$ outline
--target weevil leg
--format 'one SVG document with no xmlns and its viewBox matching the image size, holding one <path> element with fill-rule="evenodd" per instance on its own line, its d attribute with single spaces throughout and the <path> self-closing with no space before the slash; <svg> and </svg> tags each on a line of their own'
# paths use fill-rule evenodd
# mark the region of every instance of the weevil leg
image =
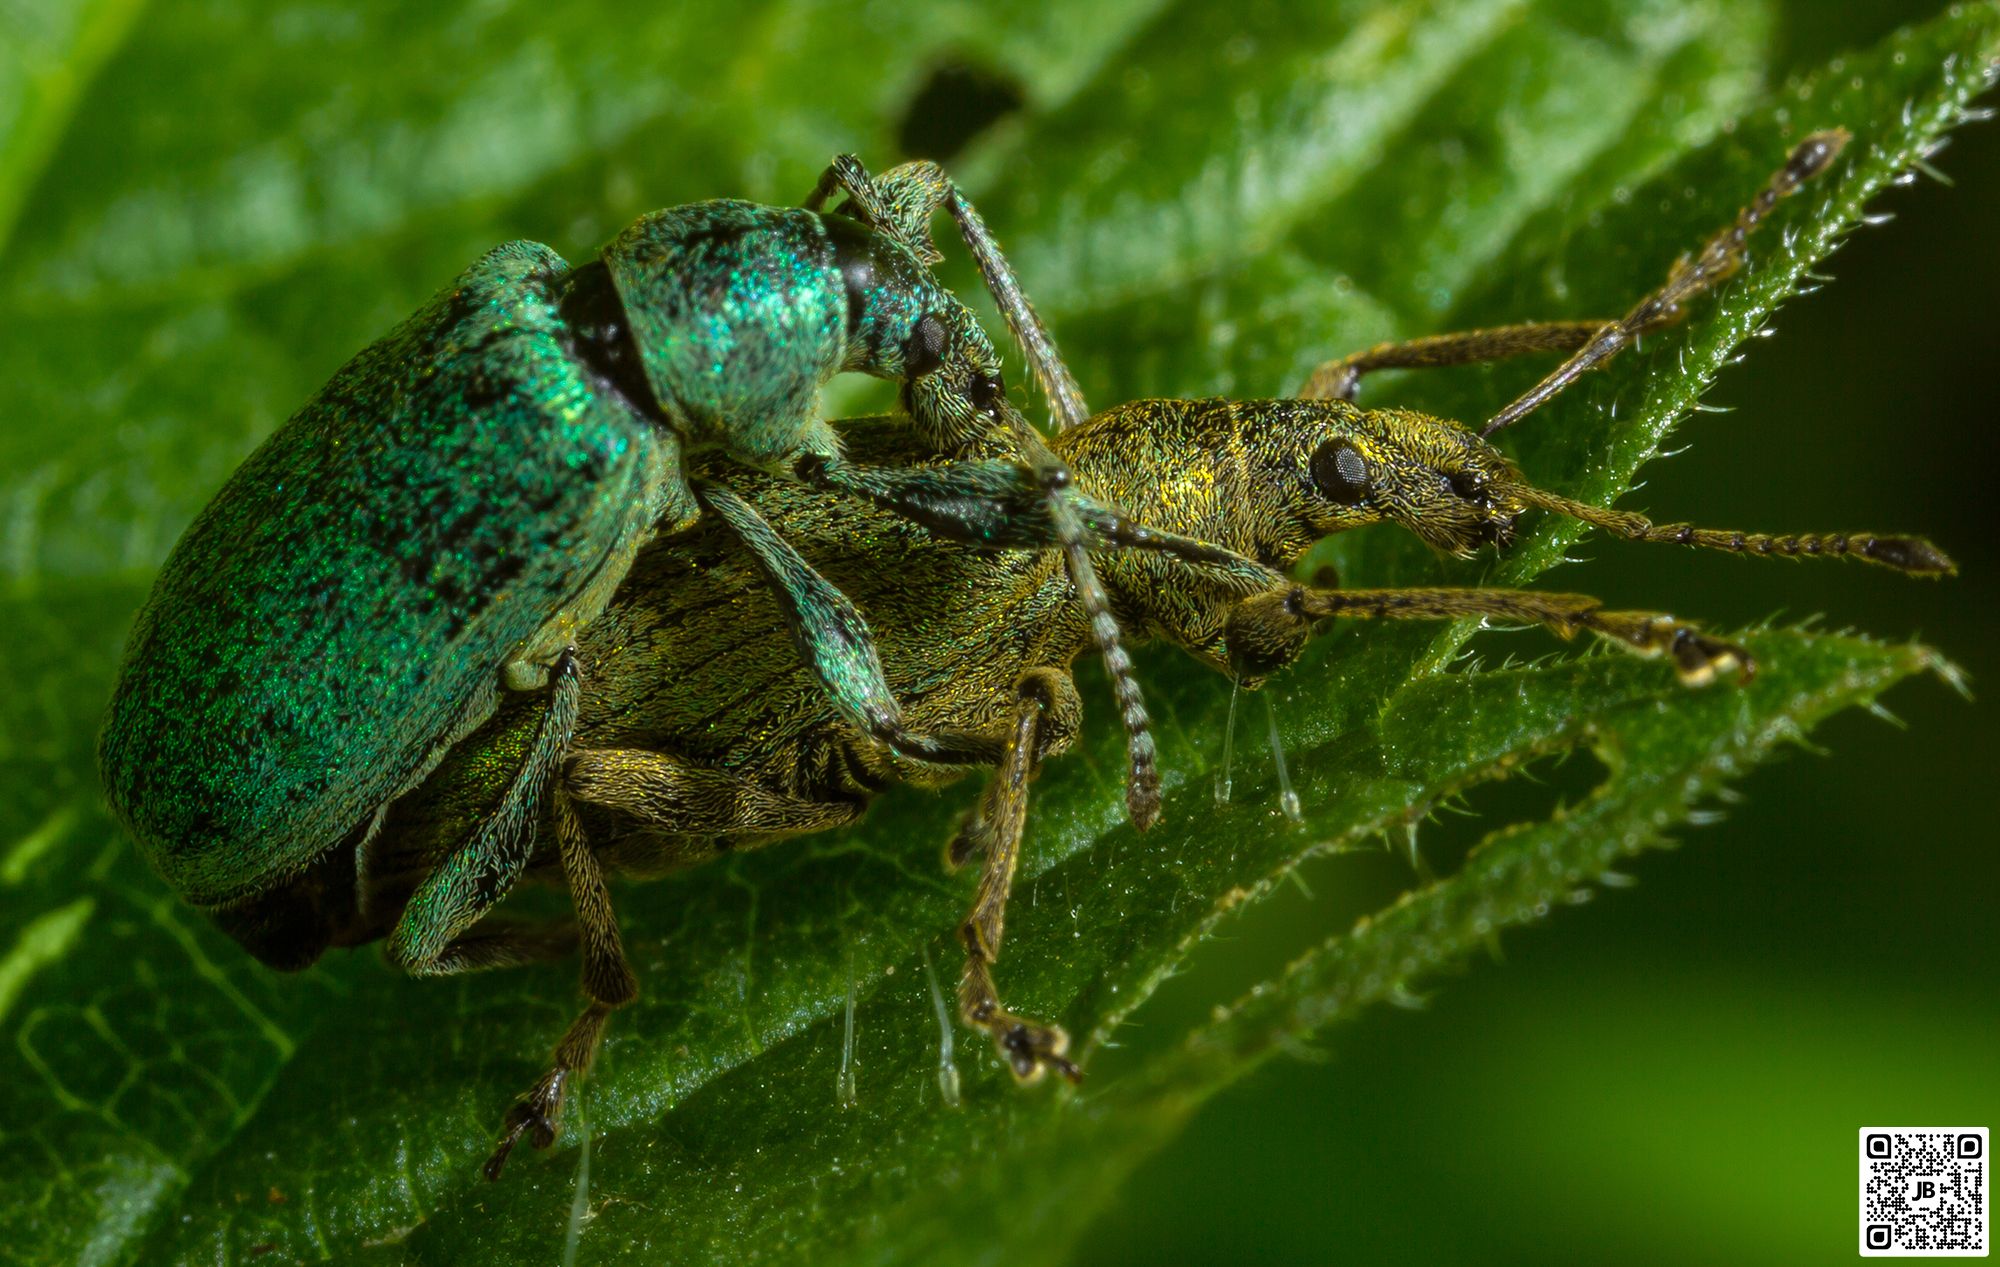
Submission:
<svg viewBox="0 0 2000 1267">
<path fill-rule="evenodd" d="M 638 749 L 606 749 L 577 752 L 572 759 L 564 783 L 564 793 L 573 800 L 622 814 L 666 836 L 713 838 L 789 835 L 827 830 L 858 820 L 862 806 L 856 801 L 799 797 L 759 784 L 727 771 L 683 759 L 672 754 Z M 694 856 L 671 855 L 674 863 L 698 861 Z"/>
<path fill-rule="evenodd" d="M 864 499 L 926 528 L 935 535 L 977 546 L 999 549 L 1044 549 L 1060 544 L 1046 491 L 1032 470 L 1011 459 L 951 461 L 922 466 L 884 466 L 806 455 L 794 462 L 793 473 L 800 482 L 818 490 Z"/>
<path fill-rule="evenodd" d="M 624 951 L 601 860 L 576 815 L 578 802 L 619 812 L 663 834 L 715 840 L 812 832 L 850 823 L 861 815 L 858 802 L 798 798 L 669 754 L 640 750 L 609 749 L 575 752 L 551 798 L 563 869 L 574 902 L 583 954 L 582 986 L 589 1003 L 558 1042 L 550 1068 L 511 1108 L 483 1174 L 497 1180 L 509 1155 L 524 1135 L 538 1150 L 551 1146 L 560 1135 L 562 1107 L 570 1087 L 591 1068 L 612 1012 L 636 998 L 638 986 Z"/>
<path fill-rule="evenodd" d="M 488 1181 L 498 1180 L 514 1147 L 524 1133 L 536 1149 L 550 1148 L 560 1133 L 560 1111 L 571 1080 L 586 1071 L 594 1060 L 612 1009 L 593 1002 L 572 1023 L 557 1046 L 553 1067 L 512 1108 L 504 1122 L 501 1138 L 481 1170 Z"/>
<path fill-rule="evenodd" d="M 1031 472 L 1011 460 L 968 460 L 916 467 L 886 466 L 845 462 L 810 454 L 794 463 L 794 475 L 810 487 L 862 498 L 922 526 L 938 536 L 976 546 L 1000 549 L 1051 549 L 1066 545 L 1050 500 Z M 1164 553 L 1235 579 L 1249 589 L 1264 589 L 1276 575 L 1270 568 L 1212 543 L 1151 527 L 1081 493 L 1070 498 L 1086 545 L 1093 548 L 1137 549 Z"/>
<path fill-rule="evenodd" d="M 1009 744 L 1018 734 L 1021 716 L 1029 702 L 1034 704 L 1038 713 L 1031 757 L 1034 770 L 1050 756 L 1067 750 L 1075 741 L 1082 722 L 1082 704 L 1070 672 L 1061 668 L 1045 667 L 1025 671 L 1016 683 L 1016 707 L 1005 728 Z M 1010 815 L 1003 806 L 998 814 L 989 813 L 991 803 L 998 794 L 993 785 L 983 790 L 980 800 L 962 818 L 946 851 L 946 865 L 955 871 L 975 856 L 989 857 L 996 824 L 1008 822 Z"/>
<path fill-rule="evenodd" d="M 942 765 L 986 765 L 998 758 L 998 748 L 991 740 L 971 734 L 921 734 L 905 726 L 900 707 L 890 690 L 866 622 L 851 602 L 812 568 L 748 503 L 722 486 L 705 483 L 696 486 L 699 498 L 734 530 L 751 551 L 779 599 L 794 646 L 818 678 L 828 698 L 845 721 L 903 756 Z"/>
<path fill-rule="evenodd" d="M 552 809 L 563 872 L 572 897 L 582 949 L 582 989 L 595 1004 L 613 1008 L 623 1007 L 637 997 L 638 983 L 627 959 L 601 862 L 578 819 L 572 797 L 566 788 L 558 785 L 552 796 Z"/>
<path fill-rule="evenodd" d="M 1566 388 L 1585 372 L 1600 365 L 1648 331 L 1678 322 L 1684 316 L 1684 305 L 1738 271 L 1746 258 L 1746 240 L 1780 201 L 1826 170 L 1850 137 L 1845 130 L 1836 129 L 1810 134 L 1794 147 L 1786 161 L 1729 225 L 1715 233 L 1696 254 L 1677 259 L 1665 283 L 1632 307 L 1621 319 L 1603 325 L 1580 347 L 1544 379 L 1493 416 L 1481 431 L 1487 436 L 1521 419 Z"/>
<path fill-rule="evenodd" d="M 625 953 L 601 864 L 577 818 L 570 794 L 560 785 L 553 790 L 551 807 L 564 875 L 572 896 L 583 951 L 582 988 L 590 1003 L 570 1027 L 556 1049 L 552 1067 L 508 1112 L 500 1139 L 482 1171 L 489 1180 L 498 1178 L 512 1149 L 525 1132 L 536 1148 L 548 1148 L 560 1133 L 563 1102 L 571 1082 L 587 1073 L 598 1049 L 611 1012 L 633 1001 L 639 988 Z"/>
<path fill-rule="evenodd" d="M 820 211 L 835 193 L 843 193 L 847 200 L 837 210 L 896 238 L 927 266 L 943 262 L 927 227 L 933 215 L 946 204 L 950 183 L 936 163 L 921 161 L 904 164 L 873 177 L 857 157 L 847 153 L 833 158 L 803 205 L 809 210 Z"/>
<path fill-rule="evenodd" d="M 1610 323 L 1606 320 L 1526 323 L 1423 337 L 1405 341 L 1382 343 L 1339 359 L 1327 361 L 1314 369 L 1298 394 L 1300 399 L 1336 399 L 1353 402 L 1363 376 L 1382 369 L 1435 368 L 1490 362 L 1540 352 L 1574 352 Z"/>
<path fill-rule="evenodd" d="M 1062 1027 L 1025 1018 L 1008 1010 L 1000 1001 L 991 975 L 1001 947 L 1005 909 L 1017 863 L 1027 812 L 1029 784 L 1038 770 L 1039 755 L 1051 746 L 1050 737 L 1074 729 L 1080 707 L 1071 678 L 1059 670 L 1043 668 L 1026 672 L 1018 683 L 1019 700 L 1008 735 L 1006 751 L 984 791 L 977 811 L 966 821 L 948 849 L 947 857 L 956 863 L 979 855 L 985 860 L 974 902 L 959 931 L 968 956 L 959 991 L 960 1013 L 965 1024 L 988 1034 L 1018 1080 L 1030 1083 L 1051 1069 L 1072 1082 L 1081 1081 L 1081 1071 L 1067 1056 L 1069 1037 Z"/>
<path fill-rule="evenodd" d="M 495 807 L 468 839 L 458 844 L 417 886 L 384 947 L 389 960 L 414 975 L 437 975 L 453 971 L 448 951 L 454 942 L 506 896 L 531 859 L 546 784 L 570 745 L 581 695 L 581 672 L 573 650 L 564 650 L 551 669 L 548 704 L 529 739 L 524 759 Z"/>
<path fill-rule="evenodd" d="M 869 173 L 865 165 L 854 154 L 838 154 L 824 170 L 802 206 L 809 211 L 820 212 L 835 193 L 844 194 L 847 200 L 837 211 L 893 236 L 928 266 L 943 260 L 925 228 L 929 217 L 943 201 L 942 191 L 925 207 L 911 205 L 911 196 L 921 200 L 925 193 L 912 182 L 900 182 L 889 188 Z"/>
<path fill-rule="evenodd" d="M 849 194 L 844 210 L 899 238 L 922 259 L 937 261 L 927 222 L 940 204 L 949 209 L 988 289 L 1050 403 L 1059 430 L 1082 424 L 1089 408 L 1046 327 L 1021 288 L 1011 266 L 974 207 L 936 164 L 921 161 L 904 165 L 876 181 L 852 155 L 842 155 L 830 165 L 807 200 L 808 209 L 819 209 L 837 188 Z M 1049 519 L 1112 686 L 1128 737 L 1127 814 L 1142 831 L 1157 821 L 1161 800 L 1156 750 L 1142 692 L 1122 644 L 1107 594 L 1086 549 L 1086 533 L 1067 470 L 1022 416 L 1003 400 L 996 403 L 995 430 L 1012 438 L 1025 465 L 1046 492 Z"/>
<path fill-rule="evenodd" d="M 1332 590 L 1293 585 L 1274 589 L 1241 601 L 1230 614 L 1226 635 L 1231 666 L 1244 678 L 1259 678 L 1295 659 L 1309 636 L 1337 618 L 1408 619 L 1451 619 L 1477 617 L 1502 624 L 1543 626 L 1564 639 L 1586 631 L 1644 656 L 1669 658 L 1684 685 L 1700 688 L 1731 672 L 1746 681 L 1754 674 L 1754 660 L 1744 648 L 1706 634 L 1694 624 L 1663 613 L 1604 611 L 1600 600 L 1588 596 L 1502 589 L 1438 588 Z"/>
<path fill-rule="evenodd" d="M 489 917 L 453 939 L 429 967 L 425 975 L 443 976 L 516 967 L 562 959 L 577 949 L 578 929 L 565 922 L 528 922 Z"/>
<path fill-rule="evenodd" d="M 1619 318 L 1525 323 L 1384 343 L 1316 367 L 1299 393 L 1301 398 L 1354 400 L 1361 379 L 1369 372 L 1395 368 L 1436 368 L 1495 361 L 1542 352 L 1569 353 L 1564 363 L 1488 422 L 1483 433 L 1489 434 L 1520 419 L 1644 334 L 1681 321 L 1686 303 L 1738 271 L 1744 261 L 1746 239 L 1778 202 L 1825 169 L 1848 138 L 1845 132 L 1831 131 L 1811 135 L 1794 148 L 1785 165 L 1727 227 L 1713 236 L 1698 254 L 1677 260 L 1666 282 Z"/>
</svg>

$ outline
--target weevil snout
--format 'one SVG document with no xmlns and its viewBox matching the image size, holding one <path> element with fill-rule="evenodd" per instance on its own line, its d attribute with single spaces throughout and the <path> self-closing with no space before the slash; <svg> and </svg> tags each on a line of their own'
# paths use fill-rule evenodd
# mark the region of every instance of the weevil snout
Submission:
<svg viewBox="0 0 2000 1267">
<path fill-rule="evenodd" d="M 1511 463 L 1492 446 L 1460 427 L 1438 420 L 1424 419 L 1410 427 L 1412 466 L 1410 477 L 1413 517 L 1400 517 L 1403 523 L 1432 547 L 1463 556 L 1489 545 L 1503 552 L 1514 542 L 1518 520 L 1529 506 L 1518 494 L 1523 481 Z"/>
<path fill-rule="evenodd" d="M 1403 525 L 1434 548 L 1458 556 L 1469 555 L 1488 545 L 1504 553 L 1514 542 L 1518 519 L 1527 507 L 1505 495 L 1505 485 L 1473 476 L 1461 471 L 1433 473 L 1437 492 L 1432 497 L 1412 498 L 1409 509 L 1396 516 Z"/>
<path fill-rule="evenodd" d="M 1512 514 L 1494 514 L 1479 525 L 1480 545 L 1491 545 L 1499 552 L 1505 552 L 1510 549 L 1515 539 L 1516 519 Z"/>
<path fill-rule="evenodd" d="M 1446 544 L 1455 554 L 1487 544 L 1504 553 L 1514 543 L 1519 517 L 1528 507 L 1517 498 L 1509 495 L 1515 480 L 1503 461 L 1498 469 L 1502 472 L 1496 479 L 1490 462 L 1482 462 L 1439 474 L 1451 493 L 1471 515 L 1470 540 L 1464 548 Z"/>
</svg>

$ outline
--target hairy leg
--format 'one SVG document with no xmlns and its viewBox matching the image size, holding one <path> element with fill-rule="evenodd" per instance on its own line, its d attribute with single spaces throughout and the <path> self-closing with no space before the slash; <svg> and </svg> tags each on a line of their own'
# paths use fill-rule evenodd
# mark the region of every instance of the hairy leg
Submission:
<svg viewBox="0 0 2000 1267">
<path fill-rule="evenodd" d="M 991 976 L 1002 942 L 1004 918 L 1025 825 L 1029 786 L 1052 736 L 1074 728 L 1080 707 L 1071 678 L 1057 669 L 1036 669 L 1022 676 L 1005 754 L 986 787 L 977 810 L 951 845 L 947 856 L 956 863 L 982 855 L 984 864 L 974 902 L 959 930 L 968 956 L 958 995 L 963 1022 L 989 1035 L 1019 1081 L 1034 1081 L 1051 1069 L 1073 1082 L 1081 1079 L 1080 1069 L 1067 1057 L 1069 1037 L 1061 1027 L 1025 1018 L 1004 1007 Z"/>
<path fill-rule="evenodd" d="M 1336 618 L 1439 619 L 1478 617 L 1506 624 L 1540 624 L 1565 639 L 1586 631 L 1645 656 L 1670 658 L 1681 680 L 1689 686 L 1705 686 L 1730 671 L 1747 678 L 1754 673 L 1754 661 L 1746 650 L 1702 633 L 1696 625 L 1662 613 L 1603 611 L 1601 601 L 1590 596 L 1501 589 L 1445 588 L 1336 590 L 1293 585 L 1271 590 L 1242 601 L 1231 614 L 1226 635 L 1232 665 L 1244 678 L 1258 678 L 1295 660 L 1307 638 Z"/>
</svg>

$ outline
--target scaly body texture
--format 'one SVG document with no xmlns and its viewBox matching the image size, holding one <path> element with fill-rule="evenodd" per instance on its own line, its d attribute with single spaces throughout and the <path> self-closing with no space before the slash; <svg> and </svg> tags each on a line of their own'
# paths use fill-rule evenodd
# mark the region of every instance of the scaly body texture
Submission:
<svg viewBox="0 0 2000 1267">
<path fill-rule="evenodd" d="M 1538 490 L 1472 430 L 1418 413 L 1353 405 L 1355 383 L 1372 368 L 1455 364 L 1550 350 L 1572 355 L 1534 394 L 1496 417 L 1508 422 L 1644 332 L 1678 318 L 1683 302 L 1736 267 L 1745 238 L 1781 196 L 1825 167 L 1844 137 L 1810 136 L 1747 211 L 1622 320 L 1522 325 L 1378 347 L 1320 368 L 1297 401 L 1139 401 L 1065 432 L 1051 453 L 1016 424 L 992 373 L 929 311 L 908 323 L 906 396 L 920 424 L 950 416 L 935 403 L 957 399 L 993 424 L 930 438 L 975 460 L 939 463 L 879 426 L 867 429 L 869 453 L 918 460 L 885 468 L 808 453 L 790 469 L 809 485 L 734 475 L 726 489 L 696 454 L 668 474 L 717 513 L 703 531 L 646 547 L 601 616 L 536 634 L 552 657 L 548 698 L 516 698 L 449 751 L 374 833 L 272 883 L 264 899 L 233 910 L 225 926 L 271 962 L 307 963 L 327 946 L 387 938 L 391 957 L 416 971 L 449 972 L 514 963 L 563 949 L 565 937 L 482 918 L 524 872 L 561 878 L 575 901 L 589 1005 L 561 1040 L 550 1072 L 514 1107 L 487 1171 L 495 1176 L 518 1137 L 553 1142 L 568 1081 L 588 1067 L 610 1013 L 637 993 L 605 885 L 607 872 L 647 877 L 734 848 L 848 823 L 889 782 L 939 783 L 978 766 L 993 772 L 948 854 L 955 863 L 982 858 L 981 885 L 960 932 L 968 957 L 958 996 L 963 1020 L 988 1034 L 1018 1077 L 1079 1076 L 1062 1029 L 1008 1012 L 992 980 L 1031 780 L 1041 760 L 1071 742 L 1081 709 L 1068 667 L 1092 643 L 1112 653 L 1120 620 L 1254 686 L 1335 618 L 1484 618 L 1594 635 L 1667 660 L 1689 686 L 1754 669 L 1742 651 L 1663 613 L 1608 612 L 1588 596 L 1487 589 L 1340 590 L 1294 583 L 1287 573 L 1321 536 L 1392 520 L 1443 552 L 1507 546 L 1528 510 L 1568 514 L 1622 537 L 1763 554 L 1861 558 L 1922 575 L 1949 572 L 1951 561 L 1923 540 L 1863 533 L 1778 536 L 1661 525 Z M 607 389 L 669 401 L 671 383 L 689 384 L 686 409 L 725 418 L 750 388 L 633 347 L 609 298 L 609 269 L 576 273 L 569 296 Z M 728 204 L 669 235 L 696 253 L 742 228 Z M 814 324 L 776 339 L 771 356 L 811 366 L 834 328 Z M 1132 807 L 1141 826 L 1143 709 L 1121 689 L 1133 760 Z M 1032 350 L 1040 333 L 1021 300 L 1008 321 Z M 835 244 L 843 285 L 865 295 L 860 268 Z M 761 320 L 726 297 L 715 302 L 750 329 Z M 937 396 L 936 374 L 963 388 Z M 864 610 L 884 632 L 871 643 Z"/>
<path fill-rule="evenodd" d="M 505 894 L 528 857 L 528 815 L 569 741 L 581 679 L 571 644 L 617 586 L 641 540 L 692 524 L 705 501 L 759 551 L 802 633 L 795 643 L 837 711 L 899 751 L 937 757 L 948 751 L 903 725 L 859 616 L 766 524 L 717 483 L 699 501 L 682 459 L 697 450 L 763 470 L 809 470 L 829 488 L 856 477 L 815 405 L 819 387 L 844 370 L 901 379 L 918 457 L 986 450 L 1004 479 L 1057 505 L 1066 477 L 1006 400 L 995 351 L 968 311 L 930 276 L 927 219 L 948 202 L 1048 383 L 1068 380 L 978 219 L 933 164 L 913 164 L 875 182 L 852 160 L 838 161 L 814 195 L 815 204 L 841 189 L 849 198 L 839 213 L 715 201 L 645 215 L 581 269 L 532 242 L 498 247 L 403 325 L 355 357 L 232 477 L 175 548 L 138 620 L 99 746 L 109 801 L 174 888 L 270 964 L 296 967 L 304 953 L 283 930 L 311 915 L 294 880 L 328 853 L 360 853 L 382 809 L 492 710 L 503 686 L 532 694 L 540 711 L 523 765 L 487 820 L 411 899 L 390 953 L 411 972 L 452 971 L 455 939 Z"/>
<path fill-rule="evenodd" d="M 1341 400 L 1141 401 L 1109 411 L 1055 441 L 1084 497 L 1139 508 L 1152 529 L 1198 537 L 1238 562 L 1227 567 L 1142 548 L 1103 551 L 1099 570 L 1115 610 L 1128 631 L 1170 642 L 1251 687 L 1295 658 L 1309 636 L 1337 617 L 1428 619 L 1479 616 L 1597 635 L 1645 655 L 1665 656 L 1690 686 L 1754 667 L 1742 651 L 1665 614 L 1607 612 L 1587 596 L 1484 589 L 1345 591 L 1298 585 L 1287 572 L 1319 538 L 1354 527 L 1391 520 L 1452 553 L 1510 542 L 1519 516 L 1535 508 L 1578 514 L 1623 536 L 1789 554 L 1850 554 L 1920 573 L 1949 570 L 1950 561 L 1921 540 L 1846 533 L 1842 551 L 1792 548 L 1831 540 L 1727 533 L 1689 537 L 1633 517 L 1576 506 L 1526 483 L 1502 456 L 1465 428 L 1404 410 L 1365 410 Z M 566 1080 L 587 1065 L 609 1011 L 634 993 L 603 883 L 606 871 L 641 879 L 756 844 L 853 822 L 873 796 L 895 781 L 930 787 L 963 776 L 974 763 L 939 764 L 896 755 L 831 711 L 796 657 L 759 568 L 727 534 L 710 531 L 648 548 L 577 651 L 595 685 L 583 696 L 573 752 L 555 783 L 530 871 L 570 887 L 576 899 L 591 1006 L 558 1049 L 556 1067 L 516 1109 L 490 1174 L 525 1130 L 541 1145 L 553 1139 Z M 740 491 L 764 515 L 784 521 L 802 552 L 879 626 L 885 673 L 911 724 L 991 745 L 989 787 L 949 855 L 984 860 L 983 882 L 961 933 L 969 956 L 960 998 L 964 1020 L 989 1033 L 1018 1076 L 1076 1075 L 1062 1030 L 1006 1011 L 991 979 L 1033 771 L 1072 742 L 1082 712 L 1069 668 L 1092 639 L 1058 552 L 984 550 L 932 537 L 894 516 L 773 481 L 750 481 Z M 522 719 L 503 714 L 464 744 L 390 816 L 362 882 L 363 906 L 329 913 L 321 935 L 346 944 L 378 937 L 400 899 L 483 813 L 518 758 Z M 479 957 L 482 967 L 537 956 L 561 942 L 497 927 Z M 871 445 L 896 442 L 880 425 L 851 433 Z"/>
<path fill-rule="evenodd" d="M 226 905 L 303 866 L 357 828 L 420 773 L 439 747 L 490 709 L 501 662 L 566 611 L 580 623 L 593 577 L 621 571 L 660 507 L 660 469 L 674 460 L 672 442 L 594 384 L 573 350 L 558 306 L 567 264 L 548 249 L 519 242 L 498 248 L 391 334 L 359 354 L 238 470 L 177 544 L 137 621 L 103 735 L 100 760 L 111 801 L 169 880 L 192 903 Z"/>
</svg>

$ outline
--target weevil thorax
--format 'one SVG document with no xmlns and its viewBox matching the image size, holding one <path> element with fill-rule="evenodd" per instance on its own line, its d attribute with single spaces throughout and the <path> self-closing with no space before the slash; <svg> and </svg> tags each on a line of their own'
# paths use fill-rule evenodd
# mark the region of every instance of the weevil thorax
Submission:
<svg viewBox="0 0 2000 1267">
<path fill-rule="evenodd" d="M 986 343 L 962 307 L 935 279 L 899 233 L 876 229 L 844 215 L 723 200 L 666 209 L 640 218 L 607 247 L 602 258 L 623 307 L 640 368 L 655 401 L 692 449 L 718 449 L 745 463 L 776 471 L 804 453 L 837 454 L 837 441 L 817 409 L 817 391 L 833 374 L 852 371 L 903 381 L 956 354 L 973 336 Z"/>
<path fill-rule="evenodd" d="M 774 466 L 808 448 L 832 449 L 831 433 L 817 417 L 816 391 L 841 366 L 846 342 L 844 286 L 819 215 L 727 199 L 664 209 L 639 218 L 606 247 L 601 257 L 622 304 L 638 364 L 656 402 L 691 450 L 719 448 L 752 465 Z"/>
</svg>

